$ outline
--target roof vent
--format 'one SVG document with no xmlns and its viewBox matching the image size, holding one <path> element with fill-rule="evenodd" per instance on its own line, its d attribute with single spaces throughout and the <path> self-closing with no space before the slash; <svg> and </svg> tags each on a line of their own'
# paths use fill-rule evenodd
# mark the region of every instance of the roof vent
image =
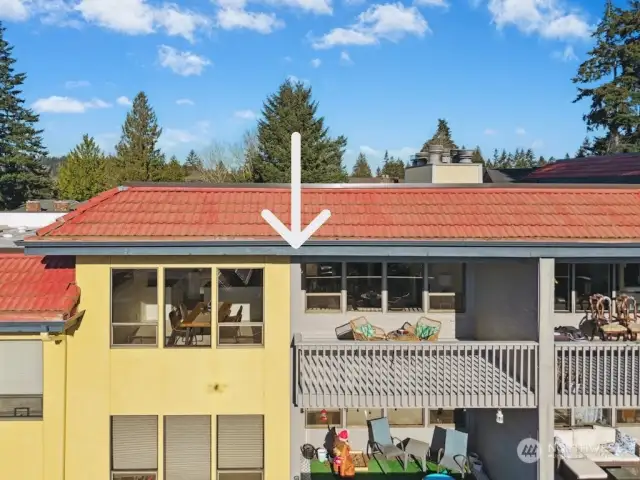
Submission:
<svg viewBox="0 0 640 480">
<path fill-rule="evenodd" d="M 474 162 L 472 160 L 473 156 L 473 150 L 465 149 L 463 149 L 458 151 L 459 159 L 459 163 L 464 164 L 470 164 Z"/>
<path fill-rule="evenodd" d="M 432 164 L 437 164 L 441 163 L 441 157 L 444 150 L 443 146 L 441 145 L 432 144 L 428 146 L 429 156 L 429 163 Z"/>
</svg>

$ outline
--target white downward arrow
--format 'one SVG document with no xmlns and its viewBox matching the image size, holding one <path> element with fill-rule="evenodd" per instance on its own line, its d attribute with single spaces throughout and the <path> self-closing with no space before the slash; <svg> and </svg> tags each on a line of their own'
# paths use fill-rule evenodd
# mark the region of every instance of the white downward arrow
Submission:
<svg viewBox="0 0 640 480">
<path fill-rule="evenodd" d="M 288 229 L 269 209 L 265 209 L 260 213 L 265 220 L 292 248 L 297 249 L 305 243 L 331 216 L 331 212 L 327 209 L 323 210 L 303 231 L 301 225 L 301 212 L 302 208 L 301 199 L 301 134 L 295 131 L 291 136 L 291 229 Z"/>
</svg>

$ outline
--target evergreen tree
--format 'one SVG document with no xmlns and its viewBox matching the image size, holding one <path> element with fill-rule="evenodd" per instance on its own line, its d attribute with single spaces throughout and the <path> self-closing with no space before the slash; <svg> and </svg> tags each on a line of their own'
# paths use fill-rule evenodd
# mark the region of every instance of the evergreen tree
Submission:
<svg viewBox="0 0 640 480">
<path fill-rule="evenodd" d="M 361 151 L 357 158 L 352 171 L 352 177 L 363 178 L 372 178 L 372 173 L 366 157 Z"/>
<path fill-rule="evenodd" d="M 93 197 L 107 189 L 105 178 L 105 156 L 93 138 L 85 133 L 82 140 L 66 157 L 59 170 L 57 181 L 57 187 L 61 197 L 65 199 L 84 201 Z"/>
<path fill-rule="evenodd" d="M 585 137 L 581 145 L 577 151 L 575 155 L 576 158 L 580 158 L 590 156 L 592 152 L 592 145 L 588 137 Z"/>
<path fill-rule="evenodd" d="M 381 177 L 381 171 L 380 167 L 377 167 L 376 170 L 376 177 Z"/>
<path fill-rule="evenodd" d="M 438 119 L 438 125 L 435 134 L 426 142 L 424 144 L 420 152 L 428 152 L 429 145 L 433 144 L 438 145 L 442 145 L 445 150 L 452 150 L 459 149 L 455 143 L 452 139 L 450 128 L 447 121 L 444 119 Z"/>
<path fill-rule="evenodd" d="M 565 160 L 567 159 L 571 159 L 571 157 L 568 152 L 566 153 L 565 154 L 564 160 L 565 158 Z"/>
<path fill-rule="evenodd" d="M 24 106 L 25 101 L 22 97 L 22 86 L 27 76 L 23 73 L 15 73 L 14 66 L 16 60 L 12 57 L 13 47 L 4 39 L 6 30 L 0 23 L 0 209 L 14 209 L 29 200 L 43 198 L 51 194 L 52 185 L 48 170 L 42 162 L 47 153 L 42 141 L 42 131 L 35 127 L 39 119 L 38 115 Z"/>
<path fill-rule="evenodd" d="M 158 125 L 155 113 L 143 91 L 134 98 L 131 110 L 127 115 L 122 130 L 121 140 L 116 147 L 116 155 L 119 169 L 118 182 L 129 181 L 155 181 L 162 177 L 164 165 L 164 157 L 157 147 L 157 143 L 162 133 L 162 129 Z"/>
<path fill-rule="evenodd" d="M 480 163 L 484 165 L 485 161 L 482 155 L 481 150 L 479 146 L 476 146 L 475 150 L 474 148 L 472 159 L 473 163 Z"/>
<path fill-rule="evenodd" d="M 586 99 L 591 100 L 590 110 L 584 117 L 588 131 L 605 130 L 605 135 L 595 139 L 593 147 L 595 153 L 600 155 L 610 153 L 633 151 L 640 151 L 640 50 L 638 46 L 638 32 L 640 32 L 640 0 L 630 0 L 627 10 L 614 6 L 611 0 L 607 0 L 605 14 L 592 35 L 595 41 L 595 46 L 589 53 L 589 58 L 580 65 L 573 82 L 584 87 L 579 87 L 577 96 L 573 103 Z"/>
<path fill-rule="evenodd" d="M 186 178 L 186 171 L 180 163 L 175 155 L 173 155 L 168 163 L 164 164 L 162 167 L 155 175 L 154 181 L 171 182 L 184 182 Z"/>
<path fill-rule="evenodd" d="M 334 139 L 329 136 L 329 129 L 325 125 L 324 117 L 317 117 L 318 102 L 312 100 L 312 90 L 301 82 L 286 81 L 280 85 L 278 92 L 268 97 L 263 106 L 263 119 L 258 121 L 257 143 L 256 148 L 249 151 L 247 161 L 251 166 L 253 180 L 260 183 L 290 183 L 291 134 L 298 131 L 301 135 L 301 175 L 303 183 L 337 183 L 346 181 L 347 173 L 342 161 L 347 142 L 343 135 Z"/>
<path fill-rule="evenodd" d="M 185 160 L 185 165 L 188 169 L 197 170 L 202 168 L 203 162 L 201 158 L 200 158 L 192 148 L 189 152 Z"/>
<path fill-rule="evenodd" d="M 389 157 L 387 152 L 385 152 L 385 155 L 382 168 L 379 176 L 387 176 L 390 178 L 404 179 L 404 170 L 405 166 L 403 161 L 394 157 L 393 156 Z"/>
</svg>

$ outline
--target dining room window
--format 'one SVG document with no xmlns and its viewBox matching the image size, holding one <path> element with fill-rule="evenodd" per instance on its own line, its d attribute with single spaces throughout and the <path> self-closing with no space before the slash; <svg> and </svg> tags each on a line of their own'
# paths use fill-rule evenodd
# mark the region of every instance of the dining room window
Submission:
<svg viewBox="0 0 640 480">
<path fill-rule="evenodd" d="M 164 297 L 165 305 L 164 313 L 165 331 L 165 347 L 186 347 L 211 346 L 211 303 L 212 297 L 211 284 L 211 268 L 168 268 L 164 270 L 165 282 L 165 293 Z"/>
<path fill-rule="evenodd" d="M 428 287 L 429 311 L 436 312 L 454 312 L 461 313 L 465 311 L 465 263 L 429 263 L 427 271 L 428 273 Z"/>
<path fill-rule="evenodd" d="M 218 346 L 259 346 L 264 344 L 264 270 L 260 268 L 244 269 L 225 268 L 219 269 L 217 274 L 218 294 L 217 316 Z"/>
<path fill-rule="evenodd" d="M 121 269 L 117 268 L 111 270 L 111 345 L 120 347 L 129 346 L 157 346 L 159 309 L 158 300 L 157 269 Z"/>
<path fill-rule="evenodd" d="M 304 272 L 304 283 L 306 307 L 306 311 L 310 313 L 322 313 L 341 312 L 342 284 L 342 262 L 328 262 L 326 263 L 308 263 L 303 266 Z"/>
<path fill-rule="evenodd" d="M 423 312 L 424 277 L 424 265 L 421 263 L 387 263 L 387 310 L 391 312 Z"/>
<path fill-rule="evenodd" d="M 571 263 L 557 262 L 555 266 L 554 281 L 554 311 L 558 313 L 583 313 L 590 310 L 589 297 L 595 294 L 601 294 L 613 298 L 616 292 L 615 277 L 617 265 L 611 264 L 589 263 Z"/>
<path fill-rule="evenodd" d="M 372 312 L 378 312 L 382 311 L 382 263 L 346 263 L 347 311 Z"/>
</svg>

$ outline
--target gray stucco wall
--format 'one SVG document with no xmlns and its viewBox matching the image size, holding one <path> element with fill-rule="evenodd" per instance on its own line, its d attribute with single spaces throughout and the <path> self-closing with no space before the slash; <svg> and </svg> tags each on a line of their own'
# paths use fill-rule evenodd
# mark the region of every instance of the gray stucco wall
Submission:
<svg viewBox="0 0 640 480">
<path fill-rule="evenodd" d="M 487 473 L 492 480 L 537 480 L 537 465 L 524 463 L 518 458 L 516 446 L 524 438 L 537 438 L 537 426 L 538 418 L 537 411 L 533 409 L 523 410 L 516 409 L 503 411 L 504 420 L 503 424 L 496 423 L 496 411 L 487 409 L 468 410 L 470 437 L 470 450 L 478 454 L 482 460 Z"/>
</svg>

